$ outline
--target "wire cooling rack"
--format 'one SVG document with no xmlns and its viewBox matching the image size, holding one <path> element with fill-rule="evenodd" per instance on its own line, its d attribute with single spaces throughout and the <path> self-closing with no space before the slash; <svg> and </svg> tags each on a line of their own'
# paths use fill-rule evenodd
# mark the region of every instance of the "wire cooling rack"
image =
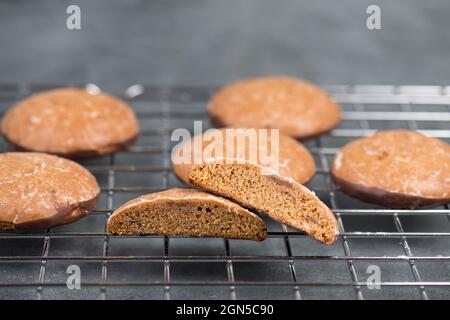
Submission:
<svg viewBox="0 0 450 320">
<path fill-rule="evenodd" d="M 450 299 L 450 210 L 448 206 L 419 210 L 392 210 L 361 202 L 345 195 L 330 182 L 329 171 L 331 160 L 340 147 L 353 139 L 370 134 L 379 129 L 400 128 L 413 129 L 450 142 L 450 87 L 430 86 L 334 86 L 325 87 L 343 107 L 343 119 L 339 127 L 328 134 L 304 142 L 314 156 L 318 168 L 316 176 L 308 185 L 335 213 L 342 232 L 338 241 L 330 246 L 324 246 L 304 235 L 265 218 L 269 231 L 267 240 L 262 242 L 216 239 L 198 239 L 181 237 L 137 236 L 112 236 L 105 233 L 106 220 L 113 210 L 126 201 L 142 194 L 182 186 L 170 170 L 171 133 L 174 128 L 193 129 L 193 120 L 203 120 L 204 129 L 211 127 L 204 107 L 214 88 L 163 88 L 134 85 L 119 95 L 135 109 L 140 121 L 142 132 L 136 144 L 114 155 L 97 159 L 81 161 L 98 179 L 102 192 L 97 210 L 84 219 L 69 225 L 29 234 L 0 233 L 0 298 L 9 299 L 250 299 Z M 28 85 L 0 85 L 0 106 L 2 113 L 19 99 L 32 93 L 58 86 L 46 84 Z M 67 283 L 74 285 L 73 267 L 80 271 L 80 289 L 69 289 Z M 2 142 L 2 150 L 10 150 L 6 143 Z"/>
</svg>

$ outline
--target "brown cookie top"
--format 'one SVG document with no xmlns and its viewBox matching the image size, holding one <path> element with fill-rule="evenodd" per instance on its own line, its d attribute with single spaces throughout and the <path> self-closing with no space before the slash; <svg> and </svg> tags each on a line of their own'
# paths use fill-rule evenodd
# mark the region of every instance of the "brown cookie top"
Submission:
<svg viewBox="0 0 450 320">
<path fill-rule="evenodd" d="M 99 187 L 94 176 L 75 162 L 55 156 L 39 153 L 30 153 L 13 152 L 0 154 L 0 221 L 16 230 L 34 228 L 50 228 L 54 226 L 71 222 L 81 217 L 94 208 L 100 192 Z"/>
<path fill-rule="evenodd" d="M 219 126 L 255 127 L 262 128 L 278 128 L 286 135 L 302 138 L 314 136 L 328 131 L 338 125 L 340 118 L 340 108 L 328 94 L 318 87 L 304 80 L 287 77 L 263 77 L 240 80 L 223 87 L 213 96 L 208 106 L 208 112 L 214 123 Z"/>
<path fill-rule="evenodd" d="M 386 192 L 399 196 L 388 198 L 392 206 L 409 206 L 402 197 L 411 197 L 412 201 L 420 201 L 420 198 L 427 199 L 446 199 L 450 202 L 450 146 L 443 141 L 425 136 L 415 131 L 403 130 L 392 130 L 388 131 L 380 131 L 369 137 L 361 138 L 350 143 L 343 147 L 335 157 L 332 168 L 332 174 L 336 182 L 347 187 L 364 189 L 363 192 L 383 195 L 387 197 Z M 379 200 L 383 205 L 383 200 L 381 196 Z"/>
<path fill-rule="evenodd" d="M 315 165 L 313 157 L 307 149 L 300 143 L 294 139 L 280 133 L 278 141 L 272 141 L 272 137 L 277 137 L 276 135 L 272 136 L 272 130 L 268 129 L 266 134 L 262 134 L 261 137 L 267 137 L 267 143 L 261 138 L 253 139 L 247 138 L 252 136 L 248 130 L 255 130 L 257 129 L 250 129 L 222 128 L 209 130 L 201 135 L 194 136 L 190 141 L 186 141 L 174 149 L 172 155 L 172 164 L 173 170 L 177 177 L 186 183 L 189 183 L 189 175 L 195 165 L 203 163 L 220 162 L 231 160 L 245 160 L 252 161 L 263 167 L 272 168 L 281 175 L 303 184 L 310 180 L 315 173 Z M 196 152 L 204 151 L 202 161 L 194 163 Z M 180 163 L 187 153 L 189 156 L 190 163 Z M 267 160 L 271 160 L 278 163 L 278 167 L 272 167 Z M 246 138 L 247 143 L 239 143 L 238 139 L 243 139 Z M 241 149 L 237 146 L 243 146 Z M 229 129 L 234 131 L 226 131 Z M 226 137 L 230 137 L 228 141 Z M 202 150 L 198 149 L 202 146 Z M 208 150 L 212 152 L 205 152 Z"/>
<path fill-rule="evenodd" d="M 160 192 L 148 194 L 131 200 L 113 212 L 108 221 L 108 232 L 116 234 L 148 234 L 171 235 L 183 235 L 203 237 L 220 237 L 244 239 L 259 240 L 265 239 L 267 234 L 265 223 L 256 215 L 233 202 L 224 198 L 193 189 L 174 188 Z"/>
<path fill-rule="evenodd" d="M 31 96 L 19 102 L 10 110 L 6 113 L 1 123 L 1 130 L 4 136 L 13 144 L 26 150 L 44 152 L 68 156 L 86 156 L 106 154 L 114 152 L 131 142 L 137 137 L 139 129 L 138 122 L 134 113 L 131 108 L 119 99 L 104 93 L 91 94 L 84 90 L 76 88 L 62 88 L 39 93 Z"/>
</svg>

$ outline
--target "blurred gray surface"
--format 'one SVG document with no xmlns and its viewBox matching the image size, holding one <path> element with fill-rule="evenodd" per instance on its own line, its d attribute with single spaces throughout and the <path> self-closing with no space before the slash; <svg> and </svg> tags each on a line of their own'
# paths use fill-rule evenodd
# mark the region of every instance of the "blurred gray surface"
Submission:
<svg viewBox="0 0 450 320">
<path fill-rule="evenodd" d="M 93 82 L 110 91 L 120 93 L 133 82 L 159 86 L 184 85 L 218 85 L 240 77 L 273 74 L 285 74 L 303 77 L 320 83 L 349 84 L 430 84 L 445 85 L 450 82 L 450 44 L 449 21 L 450 5 L 449 1 L 293 1 L 244 0 L 240 1 L 91 1 L 0 1 L 0 83 L 78 83 Z M 347 263 L 340 261 L 295 261 L 299 281 L 351 281 Z M 161 280 L 164 265 L 156 262 L 108 263 L 109 280 Z M 252 263 L 234 263 L 236 280 L 291 280 L 287 263 L 256 262 Z M 180 263 L 171 264 L 172 278 L 178 281 L 199 279 L 226 280 L 225 263 Z M 162 239 L 156 238 L 111 239 L 109 255 L 161 255 Z M 379 256 L 404 254 L 400 239 L 350 239 L 351 254 Z M 51 241 L 49 255 L 100 255 L 103 239 L 57 239 Z M 170 242 L 170 254 L 220 255 L 224 253 L 223 240 L 198 239 L 181 241 L 176 239 Z M 11 263 L 0 263 L 0 282 L 37 281 L 41 263 Z M 351 231 L 395 231 L 392 217 L 344 216 L 344 225 Z M 255 253 L 263 255 L 285 254 L 282 239 L 271 239 L 262 243 L 230 241 L 231 253 L 237 255 Z M 341 241 L 332 246 L 323 246 L 308 238 L 291 238 L 293 255 L 344 255 Z M 409 217 L 402 218 L 406 231 L 449 232 L 450 226 L 445 216 Z M 172 287 L 171 298 L 221 299 L 229 297 L 229 287 Z M 0 255 L 41 255 L 42 240 L 0 239 Z M 304 299 L 355 299 L 354 287 L 332 288 L 300 287 Z M 450 255 L 449 239 L 410 239 L 413 253 L 419 255 Z M 237 298 L 293 299 L 291 288 L 251 288 L 237 287 Z M 106 298 L 163 298 L 162 287 L 138 288 L 107 288 Z M 412 274 L 407 262 L 380 263 L 384 281 L 412 281 Z M 422 262 L 417 264 L 424 281 L 450 280 L 450 264 Z M 99 288 L 84 288 L 80 291 L 74 291 L 43 288 L 43 299 L 69 298 L 94 299 L 99 297 Z M 381 291 L 362 289 L 365 298 L 421 298 L 416 288 L 387 288 Z M 161 173 L 147 176 L 119 173 L 116 177 L 117 186 L 146 186 L 161 184 Z M 103 232 L 103 217 L 90 216 L 57 231 Z M 65 27 L 65 7 L 72 3 L 80 4 L 82 12 L 82 31 L 68 31 Z M 379 3 L 382 9 L 382 31 L 370 31 L 365 28 L 366 8 L 371 3 Z M 161 164 L 161 155 L 134 156 L 122 153 L 116 156 L 116 163 L 124 165 Z M 67 263 L 49 261 L 45 281 L 65 281 Z M 36 288 L 0 289 L 0 298 L 37 298 Z M 83 281 L 100 281 L 101 265 L 97 263 L 82 263 Z M 344 208 L 375 208 L 340 194 L 339 207 Z M 432 288 L 426 290 L 431 298 L 450 298 L 449 288 Z M 355 262 L 355 268 L 361 282 L 367 279 L 366 267 L 372 262 Z M 118 193 L 113 197 L 115 207 L 140 193 Z M 137 145 L 161 147 L 162 141 L 142 136 Z M 324 147 L 338 147 L 347 141 L 324 137 Z M 407 127 L 407 122 L 372 123 L 373 127 Z M 161 109 L 161 104 L 133 102 L 135 108 Z M 176 126 L 192 127 L 192 119 L 177 121 Z M 311 182 L 311 188 L 327 183 L 320 176 Z M 190 108 L 203 111 L 205 103 L 194 103 Z M 98 159 L 83 164 L 106 164 L 108 159 Z M 172 175 L 168 178 L 170 186 L 181 185 Z M 106 186 L 106 175 L 98 174 L 99 183 Z M 279 231 L 279 225 L 268 221 L 270 230 Z M 156 127 L 162 124 L 157 120 L 143 125 Z M 326 193 L 318 194 L 329 205 L 330 199 Z M 98 206 L 105 207 L 106 202 L 104 194 Z M 9 102 L 3 100 L 2 107 L 9 107 Z M 305 143 L 310 147 L 316 146 L 312 141 Z M 342 127 L 356 125 L 343 122 Z"/>
<path fill-rule="evenodd" d="M 98 83 L 108 90 L 121 90 L 134 82 L 159 85 L 217 85 L 241 77 L 271 74 L 285 74 L 303 77 L 320 83 L 335 84 L 448 84 L 450 79 L 450 20 L 450 3 L 446 0 L 421 1 L 405 0 L 388 1 L 344 0 L 339 1 L 325 0 L 306 1 L 298 0 L 221 0 L 178 1 L 170 0 L 148 1 L 140 0 L 24 1 L 2 0 L 0 4 L 0 66 L 2 82 L 57 82 L 66 81 Z M 78 31 L 68 31 L 65 26 L 67 4 L 80 4 L 82 29 Z M 382 30 L 371 31 L 366 28 L 366 6 L 375 3 L 381 6 Z"/>
</svg>

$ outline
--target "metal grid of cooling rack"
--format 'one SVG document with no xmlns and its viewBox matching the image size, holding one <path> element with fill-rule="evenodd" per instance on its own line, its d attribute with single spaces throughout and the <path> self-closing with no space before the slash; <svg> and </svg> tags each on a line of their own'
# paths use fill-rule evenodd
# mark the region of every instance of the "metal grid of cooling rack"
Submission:
<svg viewBox="0 0 450 320">
<path fill-rule="evenodd" d="M 106 220 L 112 211 L 122 203 L 139 195 L 182 185 L 173 175 L 170 168 L 171 132 L 175 128 L 193 129 L 193 120 L 204 120 L 204 130 L 210 126 L 205 110 L 206 101 L 215 88 L 163 88 L 134 85 L 119 95 L 135 109 L 140 120 L 142 132 L 136 145 L 109 157 L 81 161 L 98 179 L 102 192 L 97 210 L 87 217 L 70 225 L 28 234 L 0 233 L 0 299 L 53 299 L 64 298 L 87 299 L 247 299 L 380 299 L 387 298 L 418 299 L 437 299 L 450 298 L 450 210 L 448 206 L 419 210 L 392 210 L 361 202 L 344 195 L 329 180 L 329 169 L 332 158 L 339 148 L 349 141 L 379 129 L 410 128 L 450 142 L 450 87 L 428 86 L 325 86 L 343 108 L 343 120 L 339 127 L 328 134 L 304 142 L 314 156 L 318 168 L 316 176 L 308 185 L 332 208 L 338 219 L 342 234 L 333 246 L 324 246 L 293 230 L 267 219 L 269 232 L 267 240 L 260 243 L 234 240 L 147 236 L 113 236 L 105 233 Z M 20 98 L 56 85 L 0 85 L 0 109 L 2 113 Z M 81 289 L 67 289 L 67 283 L 71 278 L 66 268 L 71 265 L 77 265 L 81 273 Z M 2 142 L 2 150 L 9 150 L 8 144 Z M 370 287 L 374 279 L 380 286 Z"/>
</svg>

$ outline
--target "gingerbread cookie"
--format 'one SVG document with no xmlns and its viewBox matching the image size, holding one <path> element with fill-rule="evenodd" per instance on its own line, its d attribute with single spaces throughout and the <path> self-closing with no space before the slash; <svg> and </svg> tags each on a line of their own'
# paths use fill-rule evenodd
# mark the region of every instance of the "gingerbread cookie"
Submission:
<svg viewBox="0 0 450 320">
<path fill-rule="evenodd" d="M 92 94 L 84 90 L 75 88 L 62 88 L 39 93 L 31 96 L 21 101 L 6 113 L 1 123 L 1 132 L 10 143 L 22 149 L 50 153 L 70 157 L 83 157 L 96 156 L 113 153 L 123 148 L 134 141 L 138 134 L 139 130 L 138 122 L 134 113 L 130 107 L 120 100 L 104 93 Z"/>
<path fill-rule="evenodd" d="M 228 198 L 249 209 L 253 209 L 266 215 L 297 230 L 305 232 L 321 242 L 329 244 L 335 241 L 339 233 L 338 223 L 330 209 L 317 198 L 315 194 L 301 184 L 312 176 L 314 166 L 313 161 L 307 150 L 296 141 L 283 135 L 279 136 L 279 166 L 268 165 L 267 163 L 252 160 L 247 158 L 251 151 L 261 151 L 260 145 L 248 144 L 242 153 L 237 152 L 225 157 L 215 154 L 209 155 L 205 154 L 201 162 L 186 164 L 180 164 L 180 156 L 184 159 L 186 154 L 195 153 L 202 144 L 195 143 L 196 140 L 205 141 L 210 141 L 208 145 L 203 144 L 203 150 L 209 149 L 222 150 L 224 155 L 230 147 L 223 139 L 211 139 L 211 135 L 218 137 L 217 132 L 222 132 L 226 137 L 228 128 L 221 130 L 209 131 L 203 135 L 197 136 L 178 147 L 172 155 L 172 164 L 175 174 L 181 179 L 196 187 Z M 245 131 L 237 131 L 233 129 L 232 133 L 239 137 L 246 134 Z M 263 155 L 267 151 L 263 149 Z"/>
<path fill-rule="evenodd" d="M 310 152 L 299 142 L 292 138 L 280 133 L 276 130 L 271 129 L 261 130 L 253 128 L 224 128 L 220 129 L 211 129 L 200 135 L 194 136 L 192 140 L 180 145 L 173 150 L 172 157 L 172 164 L 173 170 L 176 176 L 185 183 L 189 183 L 189 175 L 193 168 L 195 162 L 200 163 L 216 158 L 227 158 L 231 160 L 244 159 L 253 161 L 263 166 L 268 166 L 273 164 L 272 168 L 280 172 L 280 174 L 295 180 L 301 184 L 305 184 L 314 176 L 316 168 L 314 160 Z M 199 148 L 205 153 L 202 159 L 195 159 L 195 148 Z M 209 150 L 213 152 L 206 152 Z"/>
<path fill-rule="evenodd" d="M 415 131 L 403 130 L 391 130 L 389 131 L 380 131 L 372 136 L 358 139 L 344 146 L 335 157 L 332 168 L 332 177 L 335 183 L 346 193 L 365 201 L 375 203 L 394 208 L 413 208 L 450 203 L 450 146 L 443 141 L 425 136 Z"/>
<path fill-rule="evenodd" d="M 238 239 L 256 240 L 260 241 L 265 239 L 267 235 L 265 223 L 256 215 L 234 203 L 226 199 L 207 193 L 192 189 L 182 189 L 177 188 L 142 196 L 128 202 L 114 212 L 108 220 L 107 229 L 109 233 L 124 235 L 154 234 L 159 235 L 179 235 L 197 237 L 220 237 Z"/>
<path fill-rule="evenodd" d="M 99 187 L 93 175 L 75 162 L 55 156 L 39 153 L 27 153 L 14 152 L 0 154 L 0 229 L 13 230 L 48 228 L 70 223 L 81 218 L 95 208 L 100 192 Z"/>
<path fill-rule="evenodd" d="M 304 80 L 287 77 L 264 77 L 239 80 L 223 87 L 213 96 L 208 105 L 208 111 L 213 123 L 219 127 L 228 126 L 266 128 L 277 128 L 287 135 L 299 138 L 306 138 L 319 135 L 328 131 L 337 126 L 340 120 L 340 108 L 328 94 L 318 87 Z"/>
</svg>

